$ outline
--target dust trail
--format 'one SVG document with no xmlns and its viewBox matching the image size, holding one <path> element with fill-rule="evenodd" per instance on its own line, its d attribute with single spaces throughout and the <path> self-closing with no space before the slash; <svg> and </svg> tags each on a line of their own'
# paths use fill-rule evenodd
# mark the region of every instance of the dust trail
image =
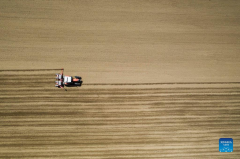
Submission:
<svg viewBox="0 0 240 159">
<path fill-rule="evenodd" d="M 50 71 L 61 70 L 63 69 L 17 69 L 13 70 L 0 70 L 0 72 L 17 72 L 24 71 L 22 72 L 29 71 Z"/>
<path fill-rule="evenodd" d="M 240 82 L 168 82 L 166 83 L 86 83 L 83 85 L 172 85 L 187 84 L 240 84 Z"/>
</svg>

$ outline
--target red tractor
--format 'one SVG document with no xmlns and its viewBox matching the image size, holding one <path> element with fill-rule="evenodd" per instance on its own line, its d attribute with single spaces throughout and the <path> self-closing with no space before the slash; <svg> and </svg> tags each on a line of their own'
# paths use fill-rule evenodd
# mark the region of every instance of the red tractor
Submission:
<svg viewBox="0 0 240 159">
<path fill-rule="evenodd" d="M 63 68 L 60 74 L 56 74 L 56 77 L 57 81 L 55 81 L 56 83 L 55 87 L 62 88 L 64 88 L 64 86 L 69 87 L 79 87 L 81 86 L 83 82 L 81 77 L 77 76 L 71 77 L 73 76 L 64 76 L 63 74 L 63 70 L 64 70 Z"/>
</svg>

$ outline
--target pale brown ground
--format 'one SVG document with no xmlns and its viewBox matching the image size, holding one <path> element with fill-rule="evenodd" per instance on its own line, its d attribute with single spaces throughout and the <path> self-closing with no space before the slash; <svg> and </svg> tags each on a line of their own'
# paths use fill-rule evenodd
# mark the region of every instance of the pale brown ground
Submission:
<svg viewBox="0 0 240 159">
<path fill-rule="evenodd" d="M 213 0 L 209 1 L 168 1 L 51 1 L 8 1 L 2 0 L 0 4 L 0 115 L 0 158 L 132 158 L 237 158 L 240 154 L 240 107 L 239 84 L 194 84 L 155 85 L 150 83 L 173 82 L 239 82 L 240 61 L 240 46 L 239 42 L 240 30 L 240 1 Z M 5 70 L 34 69 L 53 69 L 65 67 L 65 73 L 71 75 L 79 75 L 83 77 L 84 85 L 80 88 L 72 88 L 65 91 L 54 87 L 54 74 L 61 71 L 1 71 Z M 234 151 L 230 153 L 218 153 L 218 139 L 222 137 L 231 137 L 234 141 Z M 111 84 L 117 83 L 124 84 L 146 83 L 152 85 L 91 85 L 100 83 Z"/>
</svg>

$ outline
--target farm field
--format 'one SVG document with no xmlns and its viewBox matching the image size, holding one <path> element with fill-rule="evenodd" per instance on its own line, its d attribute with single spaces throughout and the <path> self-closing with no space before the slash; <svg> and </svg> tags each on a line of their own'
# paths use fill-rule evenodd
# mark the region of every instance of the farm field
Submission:
<svg viewBox="0 0 240 159">
<path fill-rule="evenodd" d="M 0 0 L 0 158 L 6 159 L 11 158 L 40 158 L 63 159 L 68 158 L 91 159 L 125 159 L 194 158 L 239 158 L 240 154 L 240 61 L 240 8 L 240 0 L 180 0 L 163 0 L 159 1 L 151 0 L 71 0 L 67 1 L 55 0 L 30 1 L 24 0 Z M 81 76 L 83 81 L 82 87 L 61 89 L 55 87 L 55 74 L 60 72 L 60 68 L 64 68 L 64 75 Z M 233 153 L 219 153 L 219 138 L 233 138 Z"/>
</svg>

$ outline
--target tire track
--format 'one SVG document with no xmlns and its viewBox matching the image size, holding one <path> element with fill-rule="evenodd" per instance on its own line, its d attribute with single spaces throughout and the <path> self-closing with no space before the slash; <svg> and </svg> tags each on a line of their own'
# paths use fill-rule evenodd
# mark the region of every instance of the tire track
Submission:
<svg viewBox="0 0 240 159">
<path fill-rule="evenodd" d="M 0 70 L 0 72 L 27 72 L 40 71 L 50 71 L 63 70 L 61 69 L 11 69 L 13 70 L 10 69 L 8 70 Z"/>
<path fill-rule="evenodd" d="M 86 83 L 83 85 L 91 85 L 89 86 L 99 85 L 108 86 L 115 85 L 119 86 L 124 85 L 128 86 L 129 84 L 129 86 L 134 85 L 196 85 L 194 84 L 200 85 L 204 85 L 208 84 L 206 85 L 221 84 L 240 84 L 240 82 L 164 82 L 162 83 Z"/>
</svg>

